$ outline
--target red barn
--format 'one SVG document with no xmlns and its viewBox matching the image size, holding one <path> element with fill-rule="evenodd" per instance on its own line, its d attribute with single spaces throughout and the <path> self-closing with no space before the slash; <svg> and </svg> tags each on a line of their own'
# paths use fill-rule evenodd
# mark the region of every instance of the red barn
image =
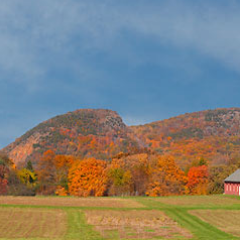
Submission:
<svg viewBox="0 0 240 240">
<path fill-rule="evenodd" d="M 224 180 L 224 193 L 230 195 L 236 195 L 240 196 L 240 169 L 237 170 L 232 174 Z"/>
</svg>

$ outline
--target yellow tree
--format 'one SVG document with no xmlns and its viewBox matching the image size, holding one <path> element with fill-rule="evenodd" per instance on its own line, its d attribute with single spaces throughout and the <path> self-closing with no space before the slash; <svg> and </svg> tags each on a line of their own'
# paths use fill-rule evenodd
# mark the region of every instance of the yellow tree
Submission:
<svg viewBox="0 0 240 240">
<path fill-rule="evenodd" d="M 149 174 L 149 161 L 150 156 L 146 153 L 132 154 L 126 154 L 121 153 L 117 157 L 113 159 L 109 168 L 108 174 L 109 178 L 109 195 L 145 195 L 146 186 L 148 182 Z"/>
</svg>

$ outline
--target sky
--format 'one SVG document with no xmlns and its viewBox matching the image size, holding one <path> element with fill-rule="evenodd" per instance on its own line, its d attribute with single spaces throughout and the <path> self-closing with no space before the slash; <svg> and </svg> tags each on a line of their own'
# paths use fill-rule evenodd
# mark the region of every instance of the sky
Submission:
<svg viewBox="0 0 240 240">
<path fill-rule="evenodd" d="M 240 2 L 231 0 L 166 0 L 87 0 L 43 0 L 39 1 L 25 0 L 1 0 L 0 13 L 0 148 L 4 147 L 41 122 L 57 115 L 83 108 L 103 108 L 117 111 L 127 125 L 136 125 L 164 119 L 188 112 L 227 107 L 240 107 Z"/>
</svg>

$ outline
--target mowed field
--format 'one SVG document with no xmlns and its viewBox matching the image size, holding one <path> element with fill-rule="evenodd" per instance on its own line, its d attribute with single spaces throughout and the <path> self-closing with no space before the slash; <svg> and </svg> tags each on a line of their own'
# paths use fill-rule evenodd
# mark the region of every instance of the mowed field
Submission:
<svg viewBox="0 0 240 240">
<path fill-rule="evenodd" d="M 111 198 L 85 198 L 63 197 L 0 197 L 0 239 L 39 239 L 37 240 L 57 239 L 61 240 L 68 239 L 97 240 L 138 239 L 177 239 L 181 240 L 194 239 L 213 240 L 224 239 L 228 240 L 235 239 L 240 239 L 240 198 L 232 196 L 214 195 L 212 196 L 196 196 L 162 197 L 153 198 L 147 197 Z"/>
</svg>

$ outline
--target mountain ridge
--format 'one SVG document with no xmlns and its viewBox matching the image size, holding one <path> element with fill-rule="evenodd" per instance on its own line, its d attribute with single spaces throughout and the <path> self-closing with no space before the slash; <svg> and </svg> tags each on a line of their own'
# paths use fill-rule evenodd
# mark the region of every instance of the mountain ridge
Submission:
<svg viewBox="0 0 240 240">
<path fill-rule="evenodd" d="M 121 152 L 130 152 L 134 149 L 141 149 L 146 147 L 160 154 L 164 155 L 171 154 L 176 158 L 176 162 L 183 168 L 200 158 L 204 158 L 210 163 L 217 164 L 221 162 L 227 162 L 229 158 L 237 155 L 240 148 L 240 108 L 219 108 L 212 110 L 207 110 L 183 114 L 167 119 L 139 125 L 127 126 L 117 112 L 106 109 L 80 109 L 61 115 L 56 116 L 39 124 L 35 127 L 31 129 L 12 143 L 2 149 L 16 164 L 22 164 L 28 160 L 35 161 L 40 158 L 44 151 L 50 149 L 54 150 L 57 154 L 72 155 L 84 158 L 87 157 L 94 157 L 108 160 L 113 156 Z"/>
<path fill-rule="evenodd" d="M 18 138 L 12 143 L 1 150 L 17 163 L 25 162 L 35 157 L 39 158 L 44 151 L 48 149 L 53 149 L 60 154 L 71 154 L 83 157 L 91 157 L 106 158 L 108 154 L 116 154 L 129 146 L 127 145 L 133 146 L 137 144 L 129 138 L 129 130 L 120 117 L 115 111 L 104 109 L 80 109 L 61 115 L 56 116 L 39 124 L 25 133 L 25 134 Z M 99 151 L 99 155 L 92 152 L 98 148 L 105 151 L 103 152 Z M 86 151 L 90 148 L 93 150 L 88 155 Z"/>
<path fill-rule="evenodd" d="M 148 146 L 161 154 L 165 154 L 169 153 L 174 155 L 179 165 L 185 165 L 200 158 L 205 158 L 215 164 L 222 162 L 226 163 L 230 157 L 234 157 L 240 149 L 240 108 L 220 108 L 213 110 L 207 110 L 185 114 L 170 118 L 165 120 L 153 122 L 151 123 L 139 126 L 135 126 L 131 128 L 136 135 L 145 142 Z M 228 155 L 227 157 L 223 155 Z"/>
</svg>

